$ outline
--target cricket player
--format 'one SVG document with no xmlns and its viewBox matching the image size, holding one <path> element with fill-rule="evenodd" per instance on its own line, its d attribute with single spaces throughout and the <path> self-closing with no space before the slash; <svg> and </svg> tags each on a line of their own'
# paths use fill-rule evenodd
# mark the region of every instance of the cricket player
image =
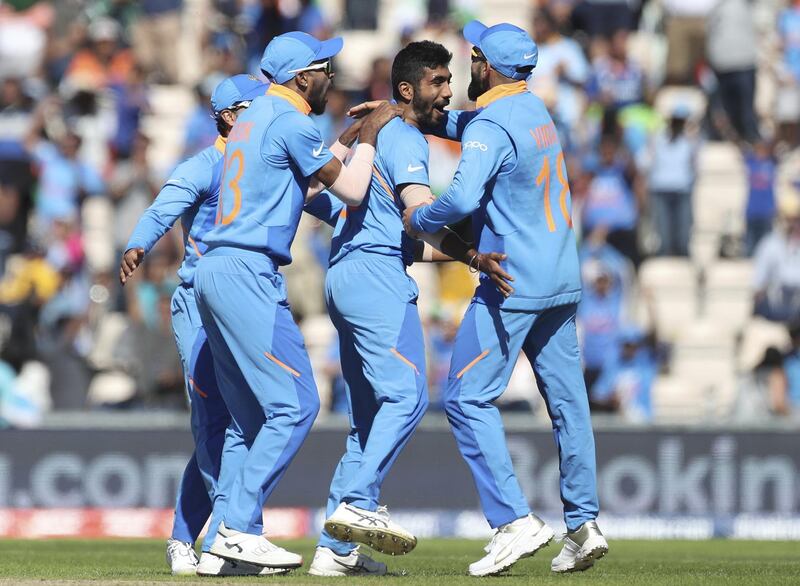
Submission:
<svg viewBox="0 0 800 586">
<path fill-rule="evenodd" d="M 428 404 L 423 332 L 417 309 L 418 286 L 405 270 L 414 260 L 460 260 L 486 270 L 510 291 L 498 262 L 504 255 L 481 255 L 445 228 L 427 238 L 432 242 L 419 246 L 403 232 L 402 209 L 433 201 L 428 178 L 429 148 L 422 131 L 442 124 L 452 93 L 450 89 L 449 52 L 441 44 L 425 41 L 410 44 L 397 54 L 392 67 L 393 94 L 403 113 L 384 126 L 379 132 L 370 188 L 361 205 L 349 207 L 345 217 L 340 219 L 333 236 L 330 263 L 326 278 L 326 297 L 329 313 L 339 335 L 342 370 L 347 389 L 351 429 L 346 442 L 346 450 L 333 476 L 327 507 L 328 518 L 309 572 L 314 576 L 385 575 L 387 566 L 360 553 L 353 542 L 362 542 L 383 553 L 406 554 L 416 546 L 416 537 L 390 519 L 385 507 L 378 507 L 381 484 L 424 414 Z M 447 252 L 449 256 L 432 249 L 430 245 Z"/>
<path fill-rule="evenodd" d="M 225 79 L 215 89 L 211 98 L 219 135 L 215 143 L 178 166 L 167 181 L 155 200 L 142 216 L 130 238 L 120 264 L 120 281 L 124 285 L 159 239 L 180 219 L 183 227 L 185 255 L 178 273 L 181 284 L 172 297 L 172 325 L 184 372 L 191 413 L 191 427 L 196 449 L 186 467 L 178 492 L 172 536 L 167 542 L 167 560 L 173 574 L 229 575 L 268 574 L 278 570 L 242 564 L 234 565 L 208 552 L 211 543 L 206 539 L 199 565 L 193 546 L 210 515 L 215 494 L 219 494 L 217 483 L 224 436 L 231 419 L 217 387 L 212 357 L 196 306 L 192 289 L 196 264 L 206 247 L 204 237 L 214 222 L 227 137 L 240 111 L 248 107 L 252 99 L 264 93 L 268 86 L 254 77 L 242 74 Z M 335 223 L 342 206 L 320 197 L 307 209 L 322 219 Z M 260 517 L 254 520 L 251 531 L 260 535 L 262 526 Z M 213 536 L 217 530 L 212 526 L 208 534 Z"/>
<path fill-rule="evenodd" d="M 410 233 L 434 233 L 446 225 L 471 214 L 478 250 L 495 250 L 507 253 L 506 270 L 514 275 L 514 293 L 506 298 L 484 276 L 463 319 L 456 339 L 445 397 L 445 408 L 462 455 L 471 469 L 487 521 L 497 531 L 486 548 L 487 555 L 469 566 L 471 576 L 495 575 L 550 543 L 553 530 L 532 514 L 515 475 L 505 440 L 501 417 L 493 402 L 505 390 L 520 351 L 524 351 L 532 365 L 552 421 L 560 462 L 560 486 L 568 532 L 561 552 L 552 562 L 552 571 L 563 572 L 586 569 L 607 552 L 608 546 L 595 521 L 598 512 L 594 441 L 575 328 L 575 313 L 581 290 L 577 251 L 570 212 L 571 202 L 563 154 L 552 121 L 543 103 L 526 89 L 525 80 L 531 75 L 539 50 L 525 31 L 507 23 L 488 28 L 475 20 L 464 28 L 464 36 L 473 46 L 469 97 L 477 102 L 478 111 L 462 129 L 462 157 L 451 186 L 433 204 L 405 211 L 404 220 Z"/>
<path fill-rule="evenodd" d="M 360 124 L 360 141 L 347 167 L 326 146 L 309 113 L 323 113 L 332 76 L 331 58 L 342 49 L 341 38 L 322 41 L 302 32 L 291 32 L 275 37 L 265 49 L 260 65 L 271 84 L 266 94 L 253 100 L 249 108 L 240 115 L 228 138 L 215 227 L 204 239 L 208 248 L 198 263 L 195 275 L 195 297 L 214 359 L 217 381 L 232 418 L 226 436 L 219 482 L 228 501 L 222 507 L 216 498 L 211 521 L 221 520 L 210 552 L 226 559 L 274 568 L 294 568 L 302 565 L 302 557 L 248 532 L 305 438 L 319 410 L 319 399 L 302 337 L 293 320 L 286 296 L 285 283 L 277 267 L 291 263 L 290 249 L 304 204 L 324 187 L 348 205 L 359 206 L 369 186 L 378 130 L 400 111 L 388 104 L 372 113 Z M 247 450 L 230 453 L 234 445 L 244 445 Z"/>
</svg>

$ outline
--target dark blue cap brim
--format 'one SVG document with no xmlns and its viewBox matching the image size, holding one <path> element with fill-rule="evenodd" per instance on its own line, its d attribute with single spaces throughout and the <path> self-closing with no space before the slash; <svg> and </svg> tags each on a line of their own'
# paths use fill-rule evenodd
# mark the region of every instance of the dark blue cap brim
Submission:
<svg viewBox="0 0 800 586">
<path fill-rule="evenodd" d="M 343 46 L 343 39 L 340 37 L 335 37 L 325 41 L 321 41 L 321 46 L 315 57 L 315 61 L 319 61 L 324 59 L 328 59 L 338 54 L 341 50 Z"/>
<path fill-rule="evenodd" d="M 480 42 L 482 34 L 489 28 L 476 19 L 466 24 L 463 30 L 463 37 L 474 46 L 480 47 Z"/>
</svg>

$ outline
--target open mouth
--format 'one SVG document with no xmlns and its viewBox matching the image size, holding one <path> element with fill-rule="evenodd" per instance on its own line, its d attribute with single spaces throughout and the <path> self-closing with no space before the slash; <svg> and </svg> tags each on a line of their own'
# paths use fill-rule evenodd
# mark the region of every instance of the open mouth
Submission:
<svg viewBox="0 0 800 586">
<path fill-rule="evenodd" d="M 440 115 L 446 115 L 446 111 L 445 109 L 449 104 L 449 102 L 443 102 L 445 103 L 438 104 L 434 104 L 433 109 L 433 111 L 438 113 Z"/>
</svg>

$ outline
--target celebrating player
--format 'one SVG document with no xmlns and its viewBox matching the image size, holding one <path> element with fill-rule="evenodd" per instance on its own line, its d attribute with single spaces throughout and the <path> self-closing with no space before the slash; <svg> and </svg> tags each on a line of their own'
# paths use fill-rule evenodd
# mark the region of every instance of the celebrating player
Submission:
<svg viewBox="0 0 800 586">
<path fill-rule="evenodd" d="M 503 254 L 480 255 L 445 228 L 428 239 L 437 247 L 448 252 L 450 257 L 433 250 L 429 243 L 419 247 L 403 232 L 402 208 L 432 201 L 428 175 L 429 148 L 421 131 L 440 125 L 451 96 L 449 63 L 452 55 L 440 44 L 427 41 L 412 43 L 398 53 L 392 66 L 393 93 L 402 111 L 402 119 L 392 119 L 379 133 L 370 189 L 360 206 L 350 207 L 334 233 L 326 287 L 328 310 L 339 335 L 343 375 L 347 388 L 351 429 L 343 456 L 334 474 L 327 506 L 328 517 L 309 573 L 330 576 L 386 573 L 386 566 L 359 553 L 352 541 L 364 543 L 383 553 L 405 554 L 416 546 L 416 538 L 391 520 L 384 507 L 377 507 L 381 484 L 425 412 L 428 402 L 423 334 L 416 303 L 419 289 L 404 268 L 415 260 L 451 260 L 451 256 L 484 269 L 510 291 L 498 262 Z"/>
<path fill-rule="evenodd" d="M 468 97 L 477 101 L 478 113 L 463 127 L 461 160 L 450 188 L 431 205 L 406 210 L 404 220 L 410 233 L 431 232 L 471 214 L 478 231 L 478 250 L 504 250 L 508 255 L 507 268 L 515 277 L 515 293 L 504 298 L 486 277 L 481 280 L 457 334 L 445 397 L 445 408 L 460 450 L 472 472 L 487 521 L 497 530 L 486 549 L 487 555 L 469 566 L 471 576 L 496 574 L 548 544 L 554 531 L 533 514 L 514 474 L 499 412 L 492 402 L 504 392 L 521 349 L 528 357 L 551 416 L 560 458 L 560 484 L 568 533 L 561 553 L 552 561 L 552 571 L 563 572 L 586 569 L 609 548 L 595 521 L 598 512 L 594 442 L 575 329 L 575 315 L 581 289 L 575 239 L 570 212 L 570 195 L 564 159 L 553 123 L 543 103 L 526 89 L 525 82 L 537 62 L 538 48 L 525 31 L 507 23 L 488 28 L 476 20 L 465 26 L 464 37 L 474 45 Z"/>
<path fill-rule="evenodd" d="M 292 568 L 302 565 L 302 558 L 248 532 L 306 436 L 319 409 L 319 400 L 303 339 L 291 316 L 280 266 L 291 263 L 290 249 L 312 178 L 318 181 L 315 192 L 325 185 L 348 205 L 359 205 L 368 189 L 377 131 L 400 112 L 389 104 L 372 113 L 360 126 L 360 142 L 348 167 L 326 147 L 308 113 L 323 113 L 332 76 L 330 59 L 342 49 L 340 37 L 322 42 L 305 33 L 293 32 L 273 38 L 263 54 L 261 69 L 272 82 L 266 95 L 256 98 L 238 120 L 228 139 L 215 228 L 205 238 L 208 249 L 198 264 L 195 279 L 196 300 L 214 358 L 218 385 L 232 418 L 226 436 L 219 482 L 227 499 L 215 499 L 212 521 L 221 520 L 210 552 L 225 558 L 273 568 Z M 245 445 L 244 453 L 232 448 Z"/>
<path fill-rule="evenodd" d="M 178 166 L 167 181 L 154 202 L 145 212 L 131 235 L 120 265 L 120 281 L 124 285 L 154 245 L 180 217 L 183 228 L 185 253 L 178 275 L 182 283 L 172 298 L 172 325 L 183 368 L 191 411 L 191 426 L 196 449 L 186 468 L 178 492 L 172 536 L 167 542 L 167 560 L 174 574 L 228 575 L 268 574 L 282 571 L 243 564 L 233 565 L 208 552 L 216 530 L 214 523 L 210 527 L 199 564 L 193 546 L 210 515 L 215 494 L 224 500 L 217 483 L 225 431 L 230 422 L 230 416 L 217 387 L 212 357 L 196 306 L 192 289 L 196 264 L 206 247 L 204 238 L 214 222 L 222 172 L 223 157 L 228 135 L 240 111 L 248 107 L 252 99 L 264 93 L 268 86 L 254 77 L 242 74 L 225 79 L 215 89 L 211 98 L 219 135 L 216 143 Z M 304 209 L 333 224 L 342 206 L 333 204 L 321 197 Z M 255 518 L 249 530 L 260 536 L 262 525 L 260 516 Z"/>
</svg>

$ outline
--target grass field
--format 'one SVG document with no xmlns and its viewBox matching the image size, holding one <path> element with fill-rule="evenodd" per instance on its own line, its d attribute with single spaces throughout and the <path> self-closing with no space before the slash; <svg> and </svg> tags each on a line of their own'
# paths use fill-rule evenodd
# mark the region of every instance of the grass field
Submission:
<svg viewBox="0 0 800 586">
<path fill-rule="evenodd" d="M 314 578 L 305 572 L 313 554 L 314 543 L 310 540 L 279 542 L 285 548 L 303 553 L 307 566 L 287 577 L 239 578 L 217 579 L 170 576 L 164 561 L 164 542 L 149 540 L 48 540 L 42 541 L 0 540 L 0 584 L 11 585 L 68 583 L 73 585 L 86 583 L 101 584 L 231 583 L 240 584 L 263 582 L 292 585 L 329 583 L 348 584 L 364 584 L 388 582 L 399 585 L 449 585 L 493 582 L 499 586 L 518 584 L 573 584 L 634 585 L 717 584 L 731 586 L 758 584 L 800 584 L 800 542 L 689 541 L 611 541 L 609 554 L 592 569 L 582 573 L 563 576 L 552 575 L 549 570 L 550 559 L 558 552 L 559 544 L 553 544 L 531 559 L 523 560 L 502 576 L 477 579 L 466 576 L 467 565 L 481 556 L 483 542 L 460 540 L 424 540 L 412 554 L 401 558 L 377 557 L 386 562 L 392 575 L 384 578 Z"/>
</svg>

